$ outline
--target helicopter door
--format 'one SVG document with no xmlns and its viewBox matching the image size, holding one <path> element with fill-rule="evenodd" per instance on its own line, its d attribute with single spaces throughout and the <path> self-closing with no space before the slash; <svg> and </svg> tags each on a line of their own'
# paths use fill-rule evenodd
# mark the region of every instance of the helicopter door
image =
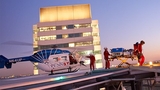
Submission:
<svg viewBox="0 0 160 90">
<path fill-rule="evenodd" d="M 48 59 L 50 64 L 51 64 L 51 67 L 56 68 L 56 67 L 67 66 L 70 64 L 69 58 L 69 54 L 65 54 L 67 53 L 63 54 L 60 54 L 50 55 Z"/>
</svg>

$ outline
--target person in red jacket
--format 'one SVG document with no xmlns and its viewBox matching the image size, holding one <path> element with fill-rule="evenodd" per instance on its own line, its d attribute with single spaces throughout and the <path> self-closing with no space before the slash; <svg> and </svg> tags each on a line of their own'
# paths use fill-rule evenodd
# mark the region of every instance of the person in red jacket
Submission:
<svg viewBox="0 0 160 90">
<path fill-rule="evenodd" d="M 134 49 L 133 54 L 136 55 L 138 54 L 138 47 L 139 43 L 137 42 L 134 44 L 133 45 Z"/>
<path fill-rule="evenodd" d="M 94 63 L 95 65 L 95 56 L 92 54 L 88 55 L 90 56 L 85 56 L 90 59 L 90 69 L 92 72 L 95 68 Z"/>
<path fill-rule="evenodd" d="M 145 43 L 143 40 L 139 42 L 141 43 L 138 44 L 138 56 L 137 54 L 138 58 L 138 61 L 141 67 L 143 65 L 145 58 L 142 51 L 142 47 Z"/>
<path fill-rule="evenodd" d="M 108 59 L 109 59 L 109 55 L 110 55 L 108 51 L 108 48 L 104 48 L 104 52 L 103 55 L 104 53 L 105 65 L 105 69 L 110 69 L 110 63 Z"/>
</svg>

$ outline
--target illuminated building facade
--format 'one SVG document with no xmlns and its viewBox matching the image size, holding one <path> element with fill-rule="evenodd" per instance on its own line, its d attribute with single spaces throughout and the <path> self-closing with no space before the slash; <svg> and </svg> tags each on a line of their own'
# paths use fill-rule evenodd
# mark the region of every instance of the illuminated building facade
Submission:
<svg viewBox="0 0 160 90">
<path fill-rule="evenodd" d="M 78 5 L 74 5 L 62 6 L 57 6 L 40 8 L 40 22 L 35 25 L 33 25 L 33 35 L 34 51 L 50 48 L 52 48 L 53 45 L 56 45 L 58 49 L 59 48 L 64 48 L 72 50 L 75 49 L 81 54 L 89 55 L 89 53 L 94 53 L 97 61 L 96 60 L 97 64 L 96 63 L 97 69 L 98 67 L 102 67 L 102 58 L 101 51 L 100 38 L 99 34 L 98 21 L 96 20 L 92 20 L 90 6 L 89 4 L 82 4 Z M 99 62 L 100 64 L 99 66 L 98 64 Z"/>
</svg>

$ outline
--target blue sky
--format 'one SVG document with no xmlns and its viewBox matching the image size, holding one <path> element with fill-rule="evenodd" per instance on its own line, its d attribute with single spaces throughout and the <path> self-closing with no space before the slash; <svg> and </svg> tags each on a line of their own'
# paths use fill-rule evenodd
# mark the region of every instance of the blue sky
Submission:
<svg viewBox="0 0 160 90">
<path fill-rule="evenodd" d="M 115 47 L 132 48 L 134 43 L 143 39 L 146 43 L 143 48 L 144 54 L 146 58 L 146 61 L 159 60 L 160 60 L 160 4 L 160 0 L 0 0 L 0 43 L 13 40 L 16 41 L 21 41 L 25 42 L 32 43 L 32 26 L 37 23 L 39 22 L 39 10 L 41 7 L 56 6 L 66 5 L 79 4 L 90 4 L 91 6 L 92 18 L 93 20 L 97 20 L 99 21 L 99 25 L 101 42 L 102 49 L 103 51 L 103 47 L 107 47 L 110 49 Z M 30 53 L 24 53 L 32 50 L 32 46 L 18 46 L 4 45 L 0 45 L 0 53 L 8 58 L 31 55 L 31 51 Z M 17 71 L 23 71 L 25 70 L 29 72 L 32 68 L 32 64 L 29 62 L 25 62 L 27 63 L 20 63 L 14 64 L 12 69 L 10 70 L 5 70 L 7 69 L 0 70 L 0 72 L 5 72 L 9 74 L 17 73 Z M 113 64 L 118 63 L 115 61 L 111 63 Z M 25 68 L 27 67 L 24 65 L 26 65 L 30 68 Z M 3 74 L 1 73 L 0 73 L 1 76 Z"/>
</svg>

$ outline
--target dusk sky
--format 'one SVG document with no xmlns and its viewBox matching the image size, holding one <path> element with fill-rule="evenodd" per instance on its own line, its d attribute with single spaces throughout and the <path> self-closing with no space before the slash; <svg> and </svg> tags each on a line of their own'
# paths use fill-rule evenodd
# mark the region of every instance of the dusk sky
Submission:
<svg viewBox="0 0 160 90">
<path fill-rule="evenodd" d="M 0 0 L 0 55 L 3 55 L 8 58 L 18 57 L 31 55 L 32 46 L 28 46 L 6 45 L 2 45 L 1 43 L 9 41 L 19 41 L 23 42 L 32 43 L 32 25 L 39 23 L 39 10 L 41 7 L 56 6 L 68 5 L 79 4 L 90 4 L 91 6 L 92 20 L 98 20 L 99 22 L 100 36 L 101 40 L 102 52 L 104 47 L 108 47 L 109 49 L 117 47 L 122 47 L 126 49 L 133 48 L 133 44 L 142 40 L 144 40 L 146 44 L 143 46 L 143 50 L 147 63 L 147 61 L 160 60 L 160 4 L 160 0 Z M 24 62 L 22 63 L 18 63 L 14 64 L 12 69 L 9 70 L 5 69 L 0 69 L 0 76 L 14 74 L 19 72 L 23 74 L 25 73 L 32 72 L 33 66 L 31 62 Z M 117 64 L 117 60 L 115 60 L 110 64 Z"/>
</svg>

